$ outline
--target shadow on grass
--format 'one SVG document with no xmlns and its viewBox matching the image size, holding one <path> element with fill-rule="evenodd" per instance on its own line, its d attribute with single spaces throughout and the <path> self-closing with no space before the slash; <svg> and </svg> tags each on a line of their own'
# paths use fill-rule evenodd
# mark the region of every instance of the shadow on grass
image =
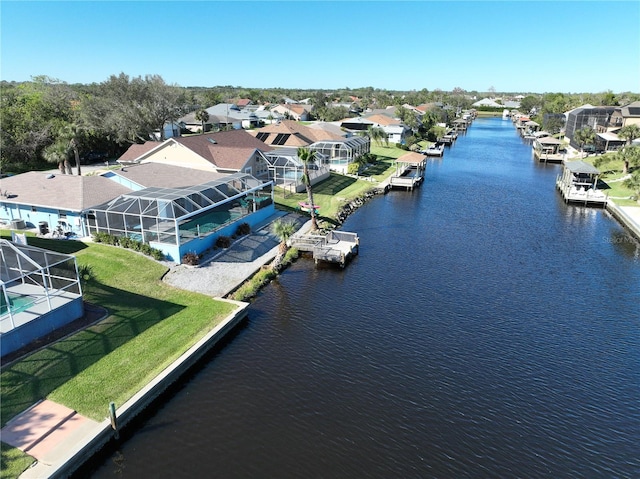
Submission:
<svg viewBox="0 0 640 479">
<path fill-rule="evenodd" d="M 389 162 L 379 162 L 371 166 L 364 171 L 360 173 L 360 176 L 368 177 L 381 175 L 387 171 L 391 165 L 391 158 Z"/>
<path fill-rule="evenodd" d="M 1 379 L 2 399 L 1 410 L 3 426 L 10 419 L 50 393 L 54 390 L 116 349 L 158 323 L 182 310 L 184 306 L 166 301 L 162 301 L 100 284 L 95 287 L 92 296 L 93 300 L 110 308 L 111 314 L 103 320 L 77 333 L 65 338 L 19 360 L 2 370 Z"/>
<path fill-rule="evenodd" d="M 27 243 L 28 245 L 53 251 L 65 254 L 74 254 L 88 247 L 86 244 L 80 241 L 64 239 L 62 240 L 43 238 L 38 237 L 32 234 L 27 234 Z M 0 236 L 2 239 L 11 240 L 11 230 L 0 230 Z"/>
<path fill-rule="evenodd" d="M 319 183 L 313 187 L 313 194 L 326 195 L 331 196 L 345 189 L 355 183 L 357 179 L 351 177 L 340 175 L 336 175 L 332 174 L 329 178 Z"/>
</svg>

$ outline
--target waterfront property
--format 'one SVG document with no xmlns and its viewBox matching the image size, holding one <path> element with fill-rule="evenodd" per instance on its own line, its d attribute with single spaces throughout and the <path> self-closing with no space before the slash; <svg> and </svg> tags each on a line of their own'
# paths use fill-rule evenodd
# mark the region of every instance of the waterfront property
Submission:
<svg viewBox="0 0 640 479">
<path fill-rule="evenodd" d="M 606 206 L 607 200 L 607 195 L 602 191 L 597 188 L 599 174 L 599 170 L 592 165 L 581 160 L 574 160 L 576 161 L 564 162 L 563 173 L 556 178 L 556 186 L 567 203 L 580 203 L 586 205 L 593 205 Z"/>
<path fill-rule="evenodd" d="M 389 186 L 392 188 L 405 188 L 410 191 L 416 186 L 420 185 L 424 179 L 424 175 L 426 167 L 426 158 L 423 154 L 415 152 L 410 152 L 401 156 L 395 160 L 396 167 L 396 171 L 389 179 Z"/>
<path fill-rule="evenodd" d="M 71 322 L 83 316 L 84 310 L 80 281 L 75 257 L 27 245 L 0 239 L 0 355 L 5 356 Z"/>
</svg>

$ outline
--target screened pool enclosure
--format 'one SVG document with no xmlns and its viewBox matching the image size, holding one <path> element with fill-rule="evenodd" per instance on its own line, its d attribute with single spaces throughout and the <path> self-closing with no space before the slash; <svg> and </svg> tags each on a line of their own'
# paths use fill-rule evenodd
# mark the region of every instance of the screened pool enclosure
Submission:
<svg viewBox="0 0 640 479">
<path fill-rule="evenodd" d="M 223 178 L 198 185 L 175 188 L 160 188 L 152 187 L 122 195 L 109 202 L 94 208 L 87 213 L 87 223 L 91 234 L 101 232 L 121 237 L 126 237 L 146 243 L 161 250 L 172 259 L 176 260 L 187 251 L 201 252 L 205 248 L 211 246 L 210 242 L 202 243 L 202 240 L 228 233 L 230 226 L 245 220 L 251 224 L 250 218 L 256 213 L 269 207 L 273 210 L 272 182 L 265 183 L 248 174 L 236 173 Z M 189 244 L 189 249 L 183 249 Z"/>
<path fill-rule="evenodd" d="M 23 244 L 18 244 L 2 239 L 0 245 L 0 343 L 3 356 L 16 350 L 28 343 L 82 316 L 83 312 L 82 293 L 75 257 Z"/>
</svg>

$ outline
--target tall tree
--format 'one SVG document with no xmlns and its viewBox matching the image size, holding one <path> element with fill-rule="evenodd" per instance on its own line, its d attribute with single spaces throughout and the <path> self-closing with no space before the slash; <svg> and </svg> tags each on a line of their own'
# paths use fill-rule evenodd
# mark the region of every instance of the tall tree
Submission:
<svg viewBox="0 0 640 479">
<path fill-rule="evenodd" d="M 636 124 L 630 124 L 622 127 L 618 133 L 618 137 L 626 140 L 626 144 L 629 146 L 634 139 L 640 138 L 640 127 Z"/>
<path fill-rule="evenodd" d="M 113 141 L 121 145 L 129 143 L 139 143 L 151 139 L 154 132 L 159 130 L 161 139 L 164 139 L 164 124 L 177 119 L 183 111 L 182 106 L 184 102 L 182 91 L 178 87 L 166 84 L 160 76 L 154 75 L 132 78 L 122 73 L 117 76 L 113 75 L 106 81 L 100 84 L 97 92 L 84 98 L 82 106 L 83 120 L 92 129 L 104 132 Z"/>
<path fill-rule="evenodd" d="M 584 146 L 589 144 L 593 144 L 595 140 L 596 136 L 595 132 L 592 128 L 587 126 L 575 132 L 574 137 L 575 142 L 580 146 L 582 157 L 584 157 Z"/>
<path fill-rule="evenodd" d="M 631 177 L 627 178 L 623 183 L 623 186 L 632 190 L 637 201 L 640 201 L 640 170 L 633 172 Z"/>
<path fill-rule="evenodd" d="M 617 159 L 622 160 L 623 164 L 623 174 L 628 174 L 631 166 L 636 167 L 640 166 L 640 146 L 626 146 L 619 150 L 616 154 Z"/>
<path fill-rule="evenodd" d="M 202 126 L 201 133 L 205 134 L 205 125 L 207 121 L 208 121 L 210 117 L 208 112 L 204 109 L 201 109 L 196 112 L 195 117 L 196 120 L 200 121 Z"/>
<path fill-rule="evenodd" d="M 303 147 L 297 148 L 297 155 L 299 159 L 303 164 L 303 169 L 302 182 L 304 183 L 307 194 L 311 217 L 311 230 L 317 230 L 318 228 L 315 206 L 310 176 L 309 173 L 309 164 L 313 162 L 315 154 L 310 149 Z"/>
<path fill-rule="evenodd" d="M 273 233 L 277 236 L 280 241 L 277 254 L 272 264 L 272 269 L 276 272 L 280 272 L 284 258 L 289 248 L 288 241 L 295 232 L 296 230 L 295 226 L 292 222 L 283 220 L 281 218 L 273 221 L 271 228 Z"/>
<path fill-rule="evenodd" d="M 58 141 L 63 144 L 67 143 L 69 152 L 73 153 L 77 171 L 77 175 L 81 175 L 81 165 L 79 151 L 81 140 L 83 133 L 80 127 L 75 123 L 69 123 L 61 128 L 58 134 Z"/>
<path fill-rule="evenodd" d="M 44 159 L 50 163 L 57 164 L 61 174 L 72 174 L 72 170 L 68 160 L 69 160 L 69 146 L 68 142 L 59 139 L 59 140 L 45 148 L 42 153 Z"/>
</svg>

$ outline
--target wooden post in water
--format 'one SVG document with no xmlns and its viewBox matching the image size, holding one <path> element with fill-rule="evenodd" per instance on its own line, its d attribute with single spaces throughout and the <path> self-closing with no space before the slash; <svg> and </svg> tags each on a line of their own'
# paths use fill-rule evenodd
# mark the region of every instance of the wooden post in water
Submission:
<svg viewBox="0 0 640 479">
<path fill-rule="evenodd" d="M 119 434 L 117 426 L 117 421 L 115 404 L 114 402 L 110 402 L 109 407 L 110 418 L 111 424 L 112 429 L 115 431 L 115 438 L 119 440 Z"/>
</svg>

